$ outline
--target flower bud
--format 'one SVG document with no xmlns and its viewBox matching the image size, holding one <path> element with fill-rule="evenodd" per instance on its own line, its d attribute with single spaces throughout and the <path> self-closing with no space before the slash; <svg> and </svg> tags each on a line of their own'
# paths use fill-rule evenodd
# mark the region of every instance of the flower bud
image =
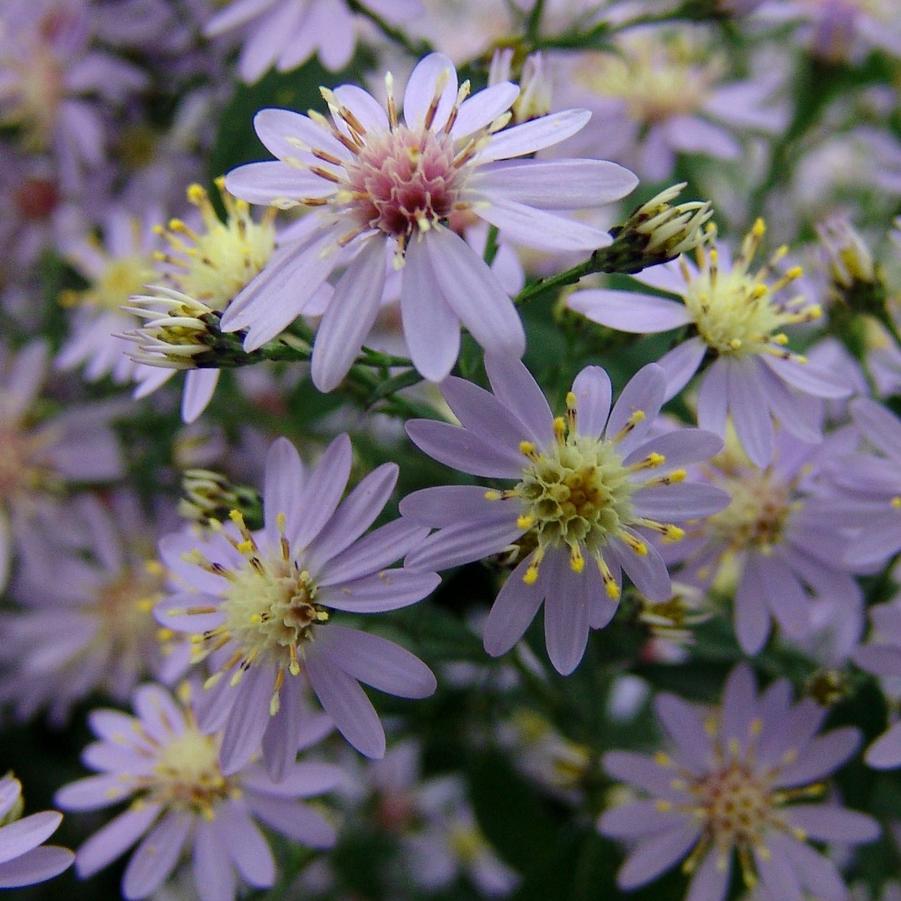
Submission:
<svg viewBox="0 0 901 901">
<path fill-rule="evenodd" d="M 204 525 L 211 520 L 226 520 L 232 510 L 238 510 L 243 516 L 250 528 L 255 529 L 262 526 L 261 499 L 258 492 L 248 486 L 234 485 L 222 474 L 207 469 L 189 469 L 183 474 L 182 483 L 183 496 L 178 503 L 178 512 L 184 518 Z"/>
</svg>

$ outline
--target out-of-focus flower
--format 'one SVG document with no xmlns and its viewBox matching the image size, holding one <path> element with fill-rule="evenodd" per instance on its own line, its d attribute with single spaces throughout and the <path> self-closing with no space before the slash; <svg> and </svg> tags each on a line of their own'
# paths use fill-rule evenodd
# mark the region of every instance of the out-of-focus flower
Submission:
<svg viewBox="0 0 901 901">
<path fill-rule="evenodd" d="M 568 306 L 592 320 L 618 330 L 639 333 L 658 333 L 690 324 L 697 333 L 657 361 L 667 374 L 666 399 L 673 397 L 688 383 L 708 354 L 716 357 L 702 379 L 698 400 L 699 426 L 724 436 L 729 413 L 743 447 L 753 463 L 765 467 L 774 456 L 774 418 L 787 428 L 810 440 L 809 397 L 844 397 L 851 389 L 830 373 L 811 364 L 805 357 L 789 350 L 785 327 L 817 320 L 822 315 L 819 305 L 809 304 L 802 295 L 785 298 L 778 296 L 802 274 L 801 267 L 792 267 L 776 278 L 773 269 L 788 250 L 783 246 L 756 272 L 749 271 L 766 229 L 759 219 L 742 243 L 739 255 L 734 260 L 725 246 L 698 247 L 695 267 L 686 257 L 654 268 L 635 276 L 643 284 L 680 296 L 681 302 L 636 292 L 593 290 L 576 292 L 569 297 Z"/>
<path fill-rule="evenodd" d="M 233 900 L 241 883 L 260 888 L 275 884 L 276 863 L 257 820 L 295 842 L 314 848 L 330 848 L 335 842 L 335 829 L 321 813 L 301 800 L 333 790 L 343 778 L 340 768 L 320 762 L 292 762 L 282 783 L 273 783 L 259 765 L 250 763 L 227 775 L 217 762 L 221 735 L 206 735 L 199 729 L 193 708 L 175 701 L 166 689 L 152 684 L 139 687 L 133 695 L 134 717 L 108 708 L 95 710 L 89 716 L 90 725 L 98 740 L 84 749 L 83 762 L 99 774 L 73 782 L 57 791 L 56 804 L 69 811 L 97 810 L 129 800 L 131 805 L 83 843 L 76 854 L 76 870 L 85 879 L 107 866 L 140 840 L 125 870 L 121 891 L 126 899 L 143 899 L 154 893 L 172 874 L 187 846 L 191 849 L 195 886 L 201 899 Z"/>
<path fill-rule="evenodd" d="M 854 655 L 854 662 L 863 669 L 877 676 L 894 678 L 901 677 L 901 599 L 896 598 L 893 602 L 879 605 L 870 610 L 873 632 L 868 642 L 860 646 Z M 865 757 L 868 764 L 874 768 L 885 769 L 901 766 L 901 722 L 896 722 L 868 748 Z"/>
<path fill-rule="evenodd" d="M 551 69 L 546 56 L 539 51 L 528 56 L 523 63 L 519 80 L 520 92 L 511 108 L 513 116 L 512 122 L 516 124 L 529 121 L 549 114 L 552 106 L 553 83 Z M 503 48 L 495 51 L 492 57 L 489 74 L 489 86 L 513 80 L 511 74 L 514 52 L 514 48 Z"/>
<path fill-rule="evenodd" d="M 554 418 L 541 389 L 518 359 L 488 356 L 486 366 L 494 394 L 453 376 L 442 383 L 442 394 L 462 426 L 428 420 L 413 420 L 406 425 L 409 436 L 422 451 L 455 469 L 476 475 L 518 482 L 512 489 L 497 490 L 476 486 L 452 486 L 422 489 L 404 498 L 399 510 L 414 523 L 439 529 L 407 556 L 406 565 L 431 571 L 491 556 L 520 541 L 525 555 L 499 593 L 485 626 L 484 643 L 489 654 L 502 655 L 518 642 L 544 600 L 547 651 L 556 670 L 570 674 L 582 658 L 590 628 L 603 628 L 615 614 L 623 570 L 643 594 L 661 601 L 671 593 L 667 566 L 646 534 L 677 541 L 685 533 L 674 522 L 710 515 L 726 506 L 728 495 L 713 487 L 685 483 L 685 464 L 707 459 L 723 446 L 715 435 L 690 428 L 653 434 L 665 387 L 664 372 L 653 363 L 641 369 L 625 387 L 611 413 L 611 384 L 605 371 L 594 365 L 581 370 L 566 398 L 566 415 Z"/>
<path fill-rule="evenodd" d="M 123 470 L 118 443 L 108 421 L 120 410 L 116 404 L 88 404 L 72 406 L 55 417 L 38 421 L 35 408 L 48 369 L 48 347 L 43 341 L 35 340 L 14 355 L 0 345 L 0 587 L 5 587 L 14 545 L 24 549 L 37 518 L 52 519 L 56 506 L 54 501 L 60 497 L 68 482 L 102 482 L 121 477 Z"/>
<path fill-rule="evenodd" d="M 0 696 L 24 720 L 46 705 L 53 723 L 63 722 L 73 704 L 96 689 L 119 701 L 126 700 L 138 681 L 150 673 L 168 681 L 185 671 L 189 658 L 188 642 L 174 643 L 172 634 L 159 629 L 151 610 L 162 597 L 168 576 L 155 556 L 156 530 L 142 515 L 137 497 L 123 493 L 114 497 L 109 508 L 92 496 L 79 497 L 57 519 L 70 525 L 82 539 L 76 549 L 47 545 L 37 565 L 27 565 L 13 593 L 21 603 L 20 609 L 3 613 L 4 641 L 0 647 L 5 672 L 0 687 Z M 53 557 L 53 567 L 45 564 L 48 557 Z"/>
<path fill-rule="evenodd" d="M 237 200 L 224 190 L 222 180 L 218 178 L 216 184 L 226 212 L 225 221 L 219 218 L 205 190 L 197 183 L 188 188 L 188 199 L 200 212 L 203 229 L 199 232 L 180 219 L 170 220 L 168 229 L 156 229 L 169 243 L 169 252 L 157 251 L 155 258 L 161 265 L 161 272 L 152 274 L 162 284 L 151 286 L 148 295 L 134 292 L 126 309 L 143 320 L 141 327 L 125 334 L 136 345 L 131 358 L 142 365 L 135 396 L 140 398 L 152 393 L 180 369 L 187 369 L 181 414 L 186 422 L 193 422 L 209 404 L 219 380 L 220 370 L 216 368 L 196 369 L 196 357 L 211 352 L 211 330 L 217 329 L 221 314 L 236 295 L 255 278 L 273 254 L 275 246 L 274 210 L 267 210 L 259 222 L 253 220 L 246 201 Z"/>
<path fill-rule="evenodd" d="M 54 846 L 42 846 L 43 842 L 56 831 L 63 817 L 56 811 L 45 811 L 22 818 L 24 803 L 22 799 L 22 787 L 20 781 L 9 774 L 0 779 L 0 889 L 16 888 L 45 881 L 54 877 L 68 868 L 74 859 L 74 854 L 65 848 Z"/>
<path fill-rule="evenodd" d="M 822 796 L 826 787 L 821 781 L 853 756 L 861 740 L 858 729 L 847 727 L 816 736 L 826 712 L 809 698 L 792 705 L 790 683 L 780 679 L 758 695 L 752 670 L 743 663 L 733 670 L 725 686 L 720 708 L 702 708 L 671 694 L 659 693 L 655 702 L 657 717 L 673 748 L 652 757 L 631 752 L 609 751 L 603 762 L 608 774 L 638 789 L 646 798 L 605 811 L 597 824 L 604 835 L 625 841 L 631 850 L 616 879 L 621 888 L 628 890 L 650 882 L 684 858 L 683 869 L 692 875 L 688 898 L 706 901 L 722 901 L 727 895 L 735 853 L 746 887 L 752 888 L 759 884 L 773 899 L 801 898 L 804 890 L 820 898 L 847 898 L 847 891 L 833 862 L 805 844 L 809 840 L 853 844 L 871 841 L 879 835 L 879 825 L 869 816 L 843 808 L 837 803 L 796 803 Z"/>
<path fill-rule="evenodd" d="M 367 614 L 400 608 L 421 601 L 439 582 L 438 575 L 388 567 L 423 539 L 427 529 L 400 519 L 361 537 L 386 504 L 398 476 L 397 465 L 384 464 L 365 477 L 339 506 L 351 469 L 351 444 L 343 434 L 328 447 L 313 470 L 307 475 L 295 448 L 284 437 L 273 443 L 268 454 L 263 497 L 264 529 L 251 533 L 238 510 L 232 511 L 228 525 L 211 519 L 208 535 L 175 534 L 161 541 L 162 558 L 189 587 L 156 608 L 161 624 L 195 636 L 197 661 L 212 655 L 213 676 L 207 681 L 201 723 L 205 729 L 225 728 L 220 757 L 226 775 L 238 770 L 262 748 L 266 765 L 275 779 L 283 774 L 296 745 L 305 676 L 322 705 L 349 742 L 369 757 L 381 757 L 386 742 L 380 720 L 358 681 L 400 697 L 421 698 L 432 694 L 437 684 L 431 670 L 414 655 L 389 640 L 332 622 L 334 610 Z"/>
<path fill-rule="evenodd" d="M 851 613 L 858 636 L 862 627 L 863 599 L 861 589 L 842 559 L 847 543 L 847 525 L 834 514 L 832 496 L 818 496 L 805 480 L 813 481 L 832 460 L 847 451 L 848 436 L 838 434 L 824 445 L 803 442 L 783 430 L 777 437 L 775 459 L 765 470 L 751 465 L 732 447 L 702 468 L 706 478 L 731 496 L 730 506 L 687 530 L 685 541 L 667 551 L 668 561 L 685 561 L 679 577 L 690 582 L 734 594 L 735 635 L 746 654 L 757 654 L 769 636 L 771 618 L 778 622 L 787 637 L 801 641 L 812 632 L 810 599 L 835 603 Z"/>
<path fill-rule="evenodd" d="M 550 250 L 587 250 L 610 244 L 610 235 L 555 212 L 602 205 L 631 192 L 636 177 L 616 164 L 588 159 L 548 161 L 515 159 L 555 144 L 584 127 L 590 114 L 572 109 L 506 129 L 519 89 L 511 83 L 496 84 L 468 99 L 469 82 L 458 87 L 456 71 L 447 56 L 432 54 L 420 61 L 407 82 L 400 121 L 390 74 L 387 78 L 387 110 L 354 84 L 323 91 L 333 121 L 313 112 L 309 117 L 282 110 L 263 110 L 254 118 L 257 134 L 279 161 L 250 164 L 231 172 L 225 180 L 230 191 L 252 202 L 284 207 L 310 206 L 312 227 L 295 247 L 286 247 L 225 312 L 223 326 L 228 332 L 248 328 L 245 346 L 250 351 L 276 335 L 306 308 L 314 293 L 341 263 L 348 264 L 324 313 L 312 355 L 312 378 L 321 391 L 335 388 L 347 372 L 372 327 L 382 302 L 389 256 L 402 271 L 401 306 L 405 337 L 417 370 L 435 382 L 447 376 L 458 356 L 460 323 L 490 352 L 522 355 L 525 343 L 523 328 L 511 300 L 484 260 L 447 224 L 452 214 L 465 212 L 498 227 L 507 241 Z"/>
<path fill-rule="evenodd" d="M 257 82 L 273 65 L 281 72 L 288 72 L 300 66 L 315 53 L 323 65 L 331 71 L 341 70 L 351 61 L 361 26 L 365 24 L 365 16 L 355 14 L 344 0 L 233 0 L 206 23 L 204 31 L 208 37 L 215 37 L 241 28 L 244 34 L 238 68 L 241 78 L 248 83 Z M 364 0 L 362 5 L 389 22 L 403 25 L 421 11 L 420 0 Z"/>
<path fill-rule="evenodd" d="M 591 124 L 568 147 L 628 163 L 643 177 L 656 182 L 671 177 L 678 152 L 697 153 L 724 159 L 736 159 L 743 149 L 733 131 L 774 133 L 787 122 L 782 104 L 772 102 L 776 87 L 771 78 L 725 82 L 727 70 L 725 58 L 713 52 L 703 30 L 682 28 L 678 32 L 656 29 L 637 29 L 617 38 L 615 51 L 582 53 L 572 59 L 566 78 L 559 78 L 561 100 L 588 108 L 595 114 Z"/>
<path fill-rule="evenodd" d="M 637 595 L 639 621 L 646 625 L 654 638 L 680 646 L 691 645 L 694 641 L 693 627 L 709 620 L 714 614 L 714 608 L 707 594 L 695 585 L 673 582 L 671 595 L 664 600 L 652 600 L 640 594 Z"/>
</svg>

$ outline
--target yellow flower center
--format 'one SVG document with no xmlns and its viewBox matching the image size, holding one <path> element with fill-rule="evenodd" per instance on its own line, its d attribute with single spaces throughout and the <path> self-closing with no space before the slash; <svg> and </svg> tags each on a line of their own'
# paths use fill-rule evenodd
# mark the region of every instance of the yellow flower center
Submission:
<svg viewBox="0 0 901 901">
<path fill-rule="evenodd" d="M 755 472 L 743 468 L 737 475 L 727 477 L 721 485 L 730 495 L 731 501 L 728 507 L 710 518 L 709 525 L 715 534 L 737 551 L 752 548 L 766 554 L 782 541 L 792 512 L 798 504 L 792 500 L 791 486 L 775 477 L 771 472 Z"/>
</svg>

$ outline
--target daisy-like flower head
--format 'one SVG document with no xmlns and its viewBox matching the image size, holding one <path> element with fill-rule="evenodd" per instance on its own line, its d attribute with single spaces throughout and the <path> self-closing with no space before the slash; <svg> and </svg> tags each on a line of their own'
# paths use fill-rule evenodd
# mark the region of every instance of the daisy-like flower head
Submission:
<svg viewBox="0 0 901 901">
<path fill-rule="evenodd" d="M 64 721 L 72 705 L 96 689 L 117 700 L 125 700 L 141 678 L 150 673 L 167 681 L 178 676 L 188 666 L 189 648 L 186 642 L 175 643 L 172 634 L 160 629 L 151 611 L 164 594 L 168 575 L 155 556 L 156 532 L 141 514 L 139 500 L 131 494 L 117 494 L 108 508 L 92 495 L 74 500 L 58 517 L 83 538 L 77 547 L 44 546 L 38 554 L 33 549 L 13 593 L 20 604 L 17 610 L 4 612 L 2 621 L 6 638 L 0 649 L 5 671 L 0 687 L 0 696 L 24 719 L 34 714 L 39 707 L 47 707 L 52 722 Z"/>
<path fill-rule="evenodd" d="M 835 513 L 835 500 L 816 491 L 814 482 L 835 460 L 846 453 L 851 435 L 841 432 L 819 444 L 804 442 L 783 430 L 777 437 L 775 459 L 765 470 L 751 465 L 730 439 L 726 451 L 699 469 L 705 481 L 725 491 L 731 499 L 729 505 L 706 520 L 688 527 L 685 541 L 668 550 L 667 562 L 682 561 L 681 579 L 734 596 L 735 635 L 746 654 L 756 654 L 764 647 L 774 620 L 789 640 L 805 640 L 815 627 L 814 606 L 835 604 L 852 614 L 845 622 L 849 630 L 862 627 L 863 596 L 860 587 L 843 559 L 848 542 L 846 521 Z"/>
<path fill-rule="evenodd" d="M 603 834 L 626 842 L 631 850 L 616 879 L 626 891 L 650 882 L 684 858 L 682 870 L 692 876 L 688 898 L 706 901 L 722 901 L 727 895 L 735 856 L 748 889 L 759 884 L 768 897 L 799 901 L 806 894 L 831 901 L 847 898 L 847 890 L 833 862 L 806 844 L 808 840 L 854 844 L 871 841 L 879 835 L 879 825 L 869 816 L 843 808 L 837 802 L 804 803 L 824 796 L 827 786 L 821 781 L 853 756 L 861 740 L 856 728 L 841 728 L 816 736 L 827 712 L 809 698 L 793 705 L 789 683 L 780 679 L 758 695 L 752 670 L 743 663 L 733 670 L 725 686 L 721 706 L 713 709 L 692 704 L 664 692 L 655 699 L 657 717 L 673 747 L 653 756 L 617 751 L 606 754 L 603 762 L 608 774 L 639 790 L 646 797 L 604 812 L 597 825 Z"/>
<path fill-rule="evenodd" d="M 205 189 L 197 183 L 187 189 L 188 201 L 198 209 L 201 221 L 196 229 L 178 218 L 170 220 L 166 229 L 159 225 L 153 230 L 166 240 L 168 251 L 155 251 L 154 258 L 161 268 L 144 281 L 159 281 L 145 294 L 134 293 L 124 309 L 143 320 L 142 326 L 123 335 L 136 344 L 131 359 L 140 364 L 136 397 L 146 397 L 171 378 L 177 369 L 188 369 L 182 404 L 182 419 L 191 423 L 202 413 L 213 396 L 220 374 L 218 368 L 196 369 L 195 357 L 210 350 L 208 339 L 211 326 L 218 325 L 219 318 L 230 302 L 263 268 L 275 250 L 274 210 L 267 210 L 258 222 L 251 217 L 248 204 L 224 191 L 224 180 L 220 178 L 215 183 L 226 212 L 225 220 L 220 219 Z"/>
<path fill-rule="evenodd" d="M 401 502 L 401 514 L 413 522 L 439 529 L 406 558 L 408 567 L 440 569 L 488 557 L 519 541 L 524 557 L 505 583 L 489 615 L 484 634 L 485 648 L 492 655 L 504 654 L 518 642 L 544 600 L 547 647 L 552 663 L 563 674 L 571 673 L 582 658 L 589 630 L 607 625 L 616 610 L 623 569 L 641 592 L 659 601 L 671 596 L 667 567 L 648 537 L 651 533 L 673 542 L 685 534 L 674 522 L 715 513 L 727 504 L 729 498 L 717 488 L 684 483 L 686 463 L 704 460 L 722 448 L 718 436 L 691 428 L 654 434 L 655 420 L 663 401 L 664 373 L 654 364 L 644 367 L 627 385 L 611 411 L 611 385 L 605 370 L 591 365 L 580 372 L 567 396 L 565 416 L 554 417 L 537 383 L 518 359 L 487 357 L 486 364 L 493 393 L 453 376 L 442 383 L 442 393 L 462 426 L 428 420 L 409 421 L 407 431 L 414 443 L 433 458 L 465 473 L 517 482 L 509 489 L 460 486 L 429 488 L 411 494 Z"/>
<path fill-rule="evenodd" d="M 42 846 L 43 842 L 56 831 L 62 819 L 61 813 L 46 811 L 21 818 L 24 807 L 21 782 L 9 773 L 0 780 L 0 889 L 16 888 L 42 882 L 54 877 L 68 868 L 74 859 L 72 851 L 56 846 Z"/>
<path fill-rule="evenodd" d="M 121 891 L 126 899 L 142 899 L 154 893 L 168 879 L 180 861 L 186 848 L 190 848 L 196 888 L 201 899 L 224 901 L 235 898 L 241 882 L 254 887 L 270 887 L 276 880 L 276 865 L 268 843 L 255 821 L 261 822 L 295 842 L 315 848 L 327 848 L 335 843 L 334 828 L 316 809 L 300 800 L 333 790 L 342 781 L 342 771 L 330 764 L 292 761 L 282 784 L 273 783 L 258 764 L 252 763 L 225 775 L 217 758 L 221 736 L 203 733 L 185 690 L 179 703 L 161 686 L 149 684 L 136 689 L 132 700 L 136 717 L 115 710 L 99 709 L 90 714 L 89 723 L 98 740 L 84 749 L 83 762 L 98 773 L 60 788 L 55 801 L 66 811 L 89 811 L 130 801 L 130 806 L 87 840 L 77 851 L 76 870 L 85 879 L 107 866 L 140 840 L 125 870 Z M 305 746 L 318 740 L 324 733 L 318 722 L 315 729 L 297 741 Z"/>
<path fill-rule="evenodd" d="M 430 695 L 437 686 L 433 674 L 416 656 L 388 640 L 333 622 L 334 612 L 369 613 L 400 608 L 421 600 L 439 583 L 438 575 L 388 567 L 423 539 L 427 529 L 399 519 L 360 538 L 385 506 L 397 479 L 397 466 L 386 463 L 372 472 L 339 504 L 350 474 L 352 445 L 345 434 L 334 440 L 308 476 L 293 446 L 284 438 L 274 442 L 267 458 L 263 506 L 265 527 L 252 533 L 237 510 L 226 525 L 212 519 L 207 536 L 190 532 L 166 537 L 161 543 L 162 557 L 190 587 L 162 603 L 156 613 L 162 625 L 193 635 L 197 662 L 211 655 L 213 674 L 207 681 L 202 726 L 210 729 L 224 727 L 221 761 L 226 774 L 236 771 L 258 752 L 261 741 L 266 765 L 275 778 L 283 773 L 302 723 L 299 708 L 306 680 L 343 735 L 361 752 L 374 758 L 384 754 L 385 739 L 379 718 L 357 680 L 397 696 L 419 698 Z"/>
<path fill-rule="evenodd" d="M 511 300 L 481 256 L 449 224 L 450 220 L 482 219 L 499 228 L 505 241 L 551 250 L 591 250 L 610 243 L 611 235 L 560 215 L 555 211 L 597 206 L 622 197 L 636 185 L 635 176 L 615 164 L 596 160 L 514 160 L 552 145 L 577 132 L 590 118 L 585 110 L 569 110 L 506 129 L 519 88 L 505 81 L 467 98 L 470 84 L 459 85 L 450 59 L 434 53 L 418 63 L 406 86 L 400 118 L 391 75 L 386 76 L 386 108 L 354 84 L 322 91 L 332 119 L 311 111 L 307 117 L 283 110 L 263 110 L 254 118 L 257 135 L 279 161 L 249 164 L 234 171 L 225 178 L 228 189 L 245 200 L 287 208 L 304 205 L 312 210 L 306 237 L 275 259 L 226 311 L 222 325 L 227 332 L 247 328 L 246 349 L 258 348 L 306 310 L 317 290 L 340 265 L 346 267 L 325 310 L 312 356 L 312 378 L 321 391 L 338 386 L 372 327 L 383 299 L 388 258 L 402 271 L 401 308 L 405 338 L 416 367 L 426 378 L 439 381 L 449 373 L 458 355 L 461 322 L 486 350 L 520 356 L 526 346 L 523 328 Z"/>
<path fill-rule="evenodd" d="M 567 302 L 572 309 L 605 326 L 627 332 L 657 333 L 688 325 L 697 333 L 658 361 L 667 373 L 666 398 L 674 397 L 689 381 L 708 355 L 714 358 L 702 381 L 698 399 L 698 419 L 700 427 L 725 435 L 726 417 L 730 412 L 739 438 L 751 461 L 765 467 L 774 456 L 774 418 L 788 429 L 810 440 L 809 396 L 830 398 L 847 396 L 851 390 L 837 378 L 788 348 L 786 327 L 817 320 L 823 313 L 818 305 L 808 304 L 803 295 L 787 296 L 783 294 L 803 273 L 796 265 L 777 278 L 772 270 L 788 251 L 781 246 L 760 269 L 751 268 L 766 229 L 759 219 L 744 240 L 734 261 L 724 246 L 697 247 L 695 263 L 684 257 L 635 276 L 643 284 L 680 296 L 681 302 L 646 294 L 601 289 L 574 292 Z"/>
</svg>

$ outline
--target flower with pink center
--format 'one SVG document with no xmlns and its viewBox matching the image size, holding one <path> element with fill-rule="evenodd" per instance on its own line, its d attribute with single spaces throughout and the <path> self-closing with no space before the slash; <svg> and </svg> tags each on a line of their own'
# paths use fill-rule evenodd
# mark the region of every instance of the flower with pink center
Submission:
<svg viewBox="0 0 901 901">
<path fill-rule="evenodd" d="M 236 299 L 222 318 L 225 330 L 249 329 L 244 346 L 251 351 L 271 339 L 307 308 L 319 287 L 340 267 L 344 269 L 324 313 L 312 355 L 312 377 L 319 390 L 335 389 L 351 366 L 378 314 L 390 262 L 402 273 L 401 308 L 405 337 L 416 368 L 428 379 L 439 381 L 449 373 L 458 356 L 461 322 L 485 350 L 521 357 L 525 344 L 524 330 L 509 296 L 480 255 L 459 236 L 449 219 L 459 213 L 496 225 L 505 241 L 553 251 L 587 251 L 611 243 L 611 235 L 558 213 L 605 204 L 626 195 L 637 184 L 634 175 L 615 164 L 596 160 L 517 160 L 580 131 L 590 116 L 585 110 L 568 110 L 506 129 L 519 88 L 505 81 L 468 98 L 469 82 L 459 86 L 452 62 L 441 54 L 431 54 L 418 64 L 407 82 L 400 119 L 390 74 L 386 79 L 387 109 L 354 84 L 323 91 L 332 121 L 316 113 L 305 116 L 283 110 L 262 110 L 254 119 L 258 136 L 279 161 L 250 164 L 231 172 L 225 182 L 230 192 L 249 201 L 285 208 L 311 207 L 304 239 L 279 251 L 259 276 Z"/>
<path fill-rule="evenodd" d="M 608 752 L 602 761 L 608 774 L 641 792 L 641 798 L 604 812 L 597 825 L 604 835 L 624 842 L 630 851 L 616 878 L 621 889 L 630 890 L 649 883 L 684 859 L 682 870 L 692 876 L 687 897 L 691 901 L 723 901 L 727 896 L 735 856 L 746 888 L 761 887 L 769 899 L 801 899 L 807 896 L 836 901 L 848 898 L 848 892 L 833 862 L 807 845 L 808 840 L 852 844 L 870 842 L 879 835 L 879 824 L 867 815 L 843 808 L 834 800 L 807 804 L 827 792 L 823 780 L 854 756 L 862 738 L 857 728 L 839 728 L 817 736 L 827 711 L 808 698 L 793 705 L 789 682 L 780 679 L 758 694 L 753 673 L 745 663 L 730 672 L 719 708 L 702 707 L 665 692 L 656 696 L 656 714 L 672 748 L 652 756 L 624 751 Z"/>
<path fill-rule="evenodd" d="M 210 38 L 241 30 L 242 44 L 238 67 L 241 80 L 251 84 L 259 80 L 273 65 L 281 72 L 288 72 L 300 66 L 314 54 L 329 71 L 339 71 L 350 63 L 359 34 L 365 25 L 365 16 L 353 12 L 346 0 L 233 0 L 212 16 L 205 25 L 204 32 Z M 362 5 L 392 24 L 403 25 L 422 11 L 419 0 L 363 0 Z"/>
<path fill-rule="evenodd" d="M 130 805 L 81 845 L 76 856 L 76 871 L 86 879 L 114 861 L 138 843 L 124 871 L 121 894 L 130 901 L 149 897 L 166 882 L 189 848 L 195 885 L 201 901 L 234 901 L 241 883 L 262 889 L 274 885 L 277 874 L 275 858 L 257 822 L 264 824 L 293 842 L 313 848 L 330 848 L 336 840 L 333 824 L 304 800 L 333 790 L 344 780 L 339 767 L 313 761 L 290 761 L 283 783 L 274 783 L 257 763 L 250 763 L 227 775 L 219 765 L 218 752 L 222 734 L 206 735 L 199 727 L 187 684 L 178 702 L 163 687 L 151 683 L 138 688 L 133 695 L 134 716 L 110 709 L 96 709 L 88 717 L 97 740 L 84 749 L 82 761 L 97 774 L 67 784 L 57 792 L 56 803 L 68 811 L 93 811 L 130 801 Z M 304 736 L 300 734 L 292 751 L 310 746 L 328 732 L 316 721 Z"/>
<path fill-rule="evenodd" d="M 389 567 L 422 540 L 427 529 L 400 519 L 363 535 L 385 506 L 398 476 L 397 465 L 386 463 L 374 470 L 341 502 L 351 469 L 351 444 L 346 434 L 329 444 L 313 471 L 307 474 L 294 447 L 285 439 L 277 439 L 268 452 L 263 497 L 265 528 L 251 533 L 238 510 L 233 510 L 227 525 L 211 519 L 208 534 L 181 533 L 164 538 L 159 547 L 164 561 L 186 585 L 185 590 L 160 602 L 156 615 L 164 626 L 193 635 L 197 662 L 209 657 L 213 674 L 206 682 L 199 723 L 209 731 L 224 729 L 221 753 L 222 769 L 227 775 L 241 768 L 262 747 L 265 764 L 275 779 L 282 776 L 303 720 L 301 705 L 308 684 L 346 739 L 366 756 L 381 757 L 385 748 L 385 735 L 377 714 L 359 681 L 398 697 L 423 698 L 435 692 L 436 678 L 420 659 L 390 640 L 336 622 L 343 613 L 363 614 L 397 609 L 420 601 L 439 584 L 437 574 Z"/>
</svg>

